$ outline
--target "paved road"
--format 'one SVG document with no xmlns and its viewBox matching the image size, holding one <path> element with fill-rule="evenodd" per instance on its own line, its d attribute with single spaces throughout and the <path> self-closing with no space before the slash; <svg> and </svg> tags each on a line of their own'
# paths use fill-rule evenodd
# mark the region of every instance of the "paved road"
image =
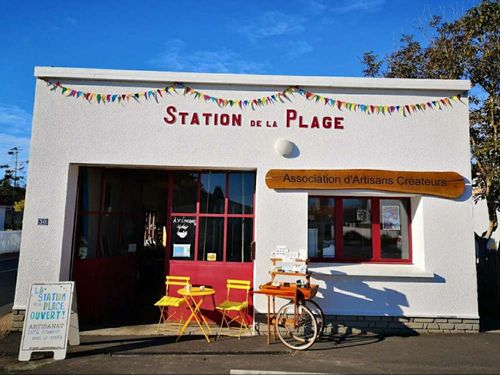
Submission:
<svg viewBox="0 0 500 375">
<path fill-rule="evenodd" d="M 0 307 L 12 303 L 14 299 L 15 287 L 19 257 L 19 253 L 15 253 L 13 254 L 8 254 L 0 255 Z"/>
<path fill-rule="evenodd" d="M 384 337 L 372 336 L 324 337 L 309 350 L 301 352 L 291 352 L 278 342 L 267 346 L 266 337 L 260 336 L 239 339 L 225 337 L 209 344 L 201 337 L 191 337 L 175 342 L 175 337 L 89 337 L 83 336 L 81 346 L 71 348 L 65 361 L 57 361 L 38 357 L 29 362 L 17 362 L 17 351 L 19 347 L 20 334 L 12 335 L 0 342 L 0 351 L 6 354 L 0 357 L 0 372 L 22 372 L 41 374 L 121 374 L 125 373 L 146 374 L 248 374 L 252 371 L 279 371 L 291 373 L 354 374 L 498 374 L 500 370 L 500 334 L 470 334 L 426 335 L 416 337 Z"/>
</svg>

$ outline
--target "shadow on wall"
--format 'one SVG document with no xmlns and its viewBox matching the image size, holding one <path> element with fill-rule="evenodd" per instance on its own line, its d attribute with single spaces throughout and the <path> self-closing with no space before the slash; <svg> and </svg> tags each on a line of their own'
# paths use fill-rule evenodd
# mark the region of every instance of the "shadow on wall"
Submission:
<svg viewBox="0 0 500 375">
<path fill-rule="evenodd" d="M 329 305 L 338 313 L 334 315 L 326 313 L 330 334 L 362 334 L 371 333 L 389 335 L 418 335 L 417 329 L 422 329 L 419 323 L 415 323 L 412 318 L 404 317 L 403 307 L 410 307 L 406 295 L 394 289 L 387 287 L 391 282 L 404 281 L 408 282 L 409 278 L 391 277 L 355 276 L 349 275 L 335 271 L 335 276 L 329 275 L 313 274 L 315 279 L 324 283 L 324 287 L 320 287 L 321 298 L 314 299 L 321 305 L 323 300 L 330 301 Z M 411 279 L 411 283 L 442 283 L 446 280 L 437 274 L 431 279 Z M 371 280 L 385 285 L 379 288 L 368 285 Z M 363 311 L 367 315 L 358 315 Z"/>
</svg>

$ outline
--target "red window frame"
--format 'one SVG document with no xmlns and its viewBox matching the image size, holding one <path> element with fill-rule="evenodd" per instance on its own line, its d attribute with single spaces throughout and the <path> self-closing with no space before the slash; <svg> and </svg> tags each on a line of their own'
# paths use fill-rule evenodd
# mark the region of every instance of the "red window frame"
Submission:
<svg viewBox="0 0 500 375">
<path fill-rule="evenodd" d="M 119 254 L 110 256 L 104 254 L 101 244 L 102 240 L 102 221 L 104 217 L 115 217 L 119 218 L 117 235 L 118 241 L 118 246 L 121 247 L 123 224 L 123 218 L 128 217 L 135 217 L 134 213 L 123 211 L 126 185 L 126 177 L 121 169 L 109 169 L 98 167 L 82 167 L 79 168 L 77 197 L 76 200 L 77 213 L 75 233 L 73 240 L 73 251 L 75 258 L 78 258 L 78 240 L 80 236 L 81 225 L 81 221 L 84 216 L 93 217 L 97 217 L 98 221 L 97 228 L 97 234 L 96 253 L 94 257 L 83 258 L 86 259 L 105 258 L 123 256 L 127 256 L 130 254 Z M 88 169 L 96 169 L 99 173 L 99 205 L 98 210 L 81 210 L 81 203 L 80 190 L 82 187 L 82 174 L 84 168 Z M 107 173 L 116 171 L 123 173 L 119 176 L 121 185 L 120 188 L 119 209 L 111 212 L 104 210 L 104 198 L 105 182 Z"/>
<path fill-rule="evenodd" d="M 310 198 L 333 198 L 335 202 L 334 204 L 335 218 L 335 236 L 334 240 L 335 248 L 335 257 L 331 258 L 319 257 L 309 257 L 312 262 L 360 263 L 412 264 L 412 250 L 411 209 L 411 202 L 410 198 L 400 197 L 382 197 L 348 196 L 335 196 L 309 195 Z M 372 225 L 371 223 L 372 245 L 372 257 L 364 259 L 360 258 L 344 258 L 343 253 L 344 249 L 343 244 L 343 199 L 369 199 L 371 202 Z M 381 258 L 380 202 L 381 200 L 400 200 L 405 207 L 408 214 L 408 259 L 399 259 Z"/>
<path fill-rule="evenodd" d="M 194 259 L 177 259 L 172 257 L 171 240 L 171 235 L 168 236 L 168 241 L 167 260 L 178 262 L 204 262 L 221 264 L 226 263 L 230 264 L 239 263 L 249 263 L 253 261 L 243 262 L 227 261 L 227 233 L 228 219 L 233 218 L 247 218 L 252 219 L 252 242 L 254 241 L 255 235 L 255 193 L 256 181 L 254 187 L 254 191 L 252 196 L 253 204 L 253 210 L 251 214 L 233 214 L 228 212 L 229 204 L 229 173 L 250 172 L 256 173 L 254 171 L 238 170 L 224 171 L 226 170 L 194 171 L 183 170 L 177 172 L 197 173 L 197 180 L 198 184 L 197 189 L 196 213 L 182 212 L 176 212 L 172 211 L 173 203 L 173 198 L 174 172 L 169 174 L 168 192 L 167 229 L 167 233 L 171 234 L 172 217 L 194 217 L 196 221 L 195 246 Z M 222 262 L 218 260 L 214 262 L 198 259 L 199 243 L 199 237 L 200 219 L 204 217 L 216 217 L 223 218 L 224 222 L 223 229 L 223 257 Z M 224 213 L 204 213 L 200 212 L 201 193 L 201 175 L 208 172 L 217 173 L 225 173 L 225 189 L 226 193 L 224 199 Z"/>
</svg>

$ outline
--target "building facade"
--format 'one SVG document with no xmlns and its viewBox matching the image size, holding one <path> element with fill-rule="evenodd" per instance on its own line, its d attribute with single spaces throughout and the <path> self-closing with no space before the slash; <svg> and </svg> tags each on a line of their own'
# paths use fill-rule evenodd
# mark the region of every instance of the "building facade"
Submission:
<svg viewBox="0 0 500 375">
<path fill-rule="evenodd" d="M 32 282 L 75 280 L 80 316 L 91 321 L 115 316 L 126 306 L 150 307 L 162 291 L 165 274 L 190 275 L 193 283 L 215 286 L 216 298 L 224 298 L 226 278 L 250 278 L 254 288 L 269 281 L 272 253 L 279 247 L 307 251 L 312 282 L 320 286 L 316 299 L 330 319 L 333 331 L 479 331 L 470 176 L 467 90 L 471 84 L 467 81 L 265 76 L 148 72 L 36 67 L 36 91 L 26 205 L 14 313 L 19 327 Z M 253 296 L 254 314 L 265 313 L 265 297 Z M 148 321 L 143 308 L 126 318 Z"/>
</svg>

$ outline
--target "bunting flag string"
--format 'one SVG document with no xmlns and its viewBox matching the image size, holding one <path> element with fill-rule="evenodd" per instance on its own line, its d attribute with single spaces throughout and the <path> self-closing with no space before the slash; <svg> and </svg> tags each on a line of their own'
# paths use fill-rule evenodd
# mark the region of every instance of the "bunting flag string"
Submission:
<svg viewBox="0 0 500 375">
<path fill-rule="evenodd" d="M 250 99 L 229 99 L 213 96 L 196 90 L 181 83 L 173 83 L 165 87 L 150 89 L 144 91 L 132 93 L 113 94 L 86 92 L 78 90 L 62 85 L 58 82 L 54 83 L 46 81 L 51 91 L 56 92 L 60 90 L 61 94 L 67 97 L 82 98 L 90 102 L 94 101 L 99 104 L 129 102 L 131 100 L 139 101 L 143 99 L 148 100 L 154 100 L 158 103 L 164 96 L 173 94 L 190 96 L 197 100 L 218 105 L 220 107 L 235 107 L 243 110 L 247 109 L 256 110 L 263 107 L 278 103 L 292 102 L 292 98 L 297 94 L 310 101 L 341 111 L 345 110 L 364 113 L 370 115 L 388 115 L 399 114 L 405 116 L 418 112 L 423 112 L 436 109 L 440 110 L 453 106 L 453 102 L 461 102 L 461 95 L 456 95 L 419 103 L 383 105 L 377 104 L 364 104 L 345 101 L 328 97 L 314 93 L 297 86 L 292 86 L 268 96 Z"/>
</svg>

